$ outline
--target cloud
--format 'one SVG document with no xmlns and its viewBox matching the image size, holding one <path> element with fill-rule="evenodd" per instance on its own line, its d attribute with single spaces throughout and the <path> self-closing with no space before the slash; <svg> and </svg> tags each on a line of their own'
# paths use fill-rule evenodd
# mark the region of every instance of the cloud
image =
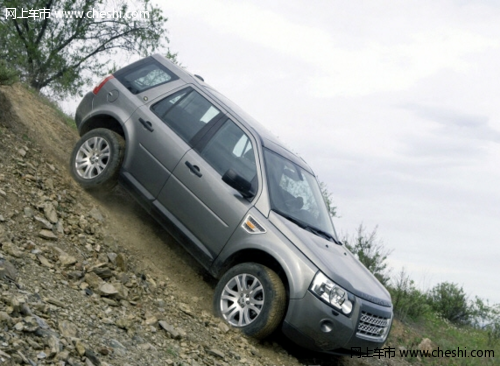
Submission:
<svg viewBox="0 0 500 366">
<path fill-rule="evenodd" d="M 434 3 L 413 3 L 395 19 L 387 18 L 386 13 L 368 3 L 350 7 L 350 17 L 347 21 L 335 8 L 318 5 L 330 20 L 316 21 L 310 17 L 289 17 L 286 11 L 279 12 L 268 6 L 252 3 L 218 0 L 211 1 L 209 8 L 202 0 L 186 0 L 175 5 L 172 9 L 186 16 L 198 18 L 200 28 L 207 25 L 228 39 L 239 39 L 238 52 L 246 53 L 251 48 L 260 47 L 268 55 L 272 53 L 284 56 L 280 62 L 300 62 L 304 67 L 298 78 L 305 78 L 308 91 L 315 97 L 362 96 L 380 92 L 389 92 L 407 90 L 419 81 L 444 69 L 450 69 L 463 74 L 474 67 L 474 59 L 468 56 L 500 48 L 500 43 L 495 35 L 474 27 L 464 28 L 455 22 L 444 24 L 433 16 L 436 9 Z M 345 28 L 350 21 L 351 28 Z M 379 20 L 373 24 L 373 19 Z M 280 70 L 274 65 L 274 70 Z"/>
<path fill-rule="evenodd" d="M 488 116 L 464 113 L 457 110 L 414 104 L 408 104 L 401 107 L 410 111 L 419 118 L 413 121 L 418 124 L 421 119 L 433 122 L 432 127 L 414 134 L 409 133 L 400 139 L 403 144 L 399 151 L 404 155 L 412 157 L 423 163 L 428 167 L 436 166 L 445 169 L 456 166 L 469 166 L 479 161 L 484 162 L 495 150 L 490 148 L 489 143 L 500 144 L 500 132 L 491 127 Z"/>
<path fill-rule="evenodd" d="M 491 127 L 489 123 L 489 117 L 484 115 L 474 114 L 470 114 L 455 110 L 437 107 L 414 104 L 406 104 L 403 108 L 411 111 L 419 117 L 438 123 L 442 128 L 436 133 L 443 134 L 452 137 L 459 137 L 469 139 L 491 141 L 491 142 L 500 143 L 500 132 Z"/>
<path fill-rule="evenodd" d="M 473 61 L 467 58 L 468 55 L 484 52 L 490 49 L 499 47 L 499 42 L 490 38 L 464 30 L 449 28 L 440 28 L 431 30 L 418 32 L 409 35 L 410 40 L 385 46 L 380 40 L 375 40 L 353 49 L 336 50 L 335 45 L 323 45 L 330 51 L 323 60 L 321 75 L 317 75 L 309 80 L 317 96 L 329 97 L 341 95 L 348 96 L 354 96 L 365 95 L 380 92 L 389 92 L 407 90 L 419 81 L 444 69 L 449 69 L 463 74 L 473 67 Z"/>
</svg>

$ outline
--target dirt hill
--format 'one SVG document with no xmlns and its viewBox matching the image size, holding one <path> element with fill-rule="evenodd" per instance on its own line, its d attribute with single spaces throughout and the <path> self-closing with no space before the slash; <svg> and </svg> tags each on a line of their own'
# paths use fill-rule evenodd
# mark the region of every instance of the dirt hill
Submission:
<svg viewBox="0 0 500 366">
<path fill-rule="evenodd" d="M 78 137 L 77 132 L 66 124 L 58 113 L 20 85 L 0 88 L 0 365 L 139 365 L 292 365 L 313 364 L 329 365 L 408 364 L 405 360 L 356 359 L 337 357 L 322 357 L 302 352 L 278 335 L 261 343 L 242 335 L 211 315 L 212 296 L 215 282 L 179 245 L 119 187 L 109 196 L 97 199 L 84 191 L 71 180 L 67 166 L 70 153 Z"/>
</svg>

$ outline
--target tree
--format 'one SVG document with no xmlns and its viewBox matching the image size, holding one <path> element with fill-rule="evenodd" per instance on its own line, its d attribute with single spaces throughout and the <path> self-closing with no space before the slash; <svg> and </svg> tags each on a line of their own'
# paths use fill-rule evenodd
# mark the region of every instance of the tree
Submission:
<svg viewBox="0 0 500 366">
<path fill-rule="evenodd" d="M 500 303 L 492 305 L 489 304 L 488 300 L 484 300 L 476 296 L 475 300 L 471 306 L 471 323 L 474 327 L 485 330 L 488 336 L 488 346 L 495 346 L 500 340 Z"/>
<path fill-rule="evenodd" d="M 14 69 L 9 66 L 5 60 L 0 59 L 0 85 L 10 85 L 16 82 L 18 77 L 17 73 Z"/>
<path fill-rule="evenodd" d="M 111 56 L 118 50 L 123 50 L 129 53 L 144 56 L 165 46 L 168 42 L 165 26 L 167 19 L 163 17 L 161 9 L 150 4 L 149 0 L 137 0 L 134 7 L 130 6 L 131 1 L 123 0 L 108 1 L 104 0 L 0 0 L 0 9 L 5 12 L 5 16 L 0 17 L 0 57 L 17 68 L 22 79 L 37 91 L 49 87 L 57 96 L 69 93 L 76 94 L 82 86 L 88 84 L 97 74 L 100 78 L 110 67 Z"/>
<path fill-rule="evenodd" d="M 342 240 L 346 246 L 360 261 L 383 285 L 387 285 L 390 279 L 386 270 L 387 268 L 387 263 L 385 263 L 387 257 L 392 251 L 385 248 L 381 240 L 379 240 L 376 236 L 377 227 L 369 234 L 365 232 L 365 229 L 361 223 L 356 234 L 352 239 L 346 237 Z"/>
<path fill-rule="evenodd" d="M 329 213 L 332 217 L 336 217 L 337 213 L 336 210 L 336 206 L 333 205 L 333 201 L 332 194 L 328 189 L 328 188 L 325 182 L 321 181 L 320 180 L 319 184 L 322 195 L 326 205 Z"/>
</svg>

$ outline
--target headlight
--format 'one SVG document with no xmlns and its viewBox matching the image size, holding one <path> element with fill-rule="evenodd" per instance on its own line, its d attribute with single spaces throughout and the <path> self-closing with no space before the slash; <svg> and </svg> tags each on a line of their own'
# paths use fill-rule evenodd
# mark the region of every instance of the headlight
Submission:
<svg viewBox="0 0 500 366">
<path fill-rule="evenodd" d="M 327 303 L 331 305 L 338 310 L 347 315 L 351 313 L 353 308 L 353 304 L 348 298 L 348 293 L 341 287 L 336 284 L 332 281 L 327 278 L 322 272 L 318 272 L 315 277 L 311 285 L 310 290 L 322 300 Z"/>
</svg>

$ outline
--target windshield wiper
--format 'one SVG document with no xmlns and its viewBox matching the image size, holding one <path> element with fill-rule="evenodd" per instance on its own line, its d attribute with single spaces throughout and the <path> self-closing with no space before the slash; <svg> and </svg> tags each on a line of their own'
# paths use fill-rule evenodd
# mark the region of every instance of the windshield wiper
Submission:
<svg viewBox="0 0 500 366">
<path fill-rule="evenodd" d="M 311 225 L 304 222 L 278 209 L 273 209 L 275 212 L 304 229 L 309 231 L 318 236 L 320 236 L 339 245 L 341 245 L 341 244 L 335 237 L 328 233 Z"/>
</svg>

